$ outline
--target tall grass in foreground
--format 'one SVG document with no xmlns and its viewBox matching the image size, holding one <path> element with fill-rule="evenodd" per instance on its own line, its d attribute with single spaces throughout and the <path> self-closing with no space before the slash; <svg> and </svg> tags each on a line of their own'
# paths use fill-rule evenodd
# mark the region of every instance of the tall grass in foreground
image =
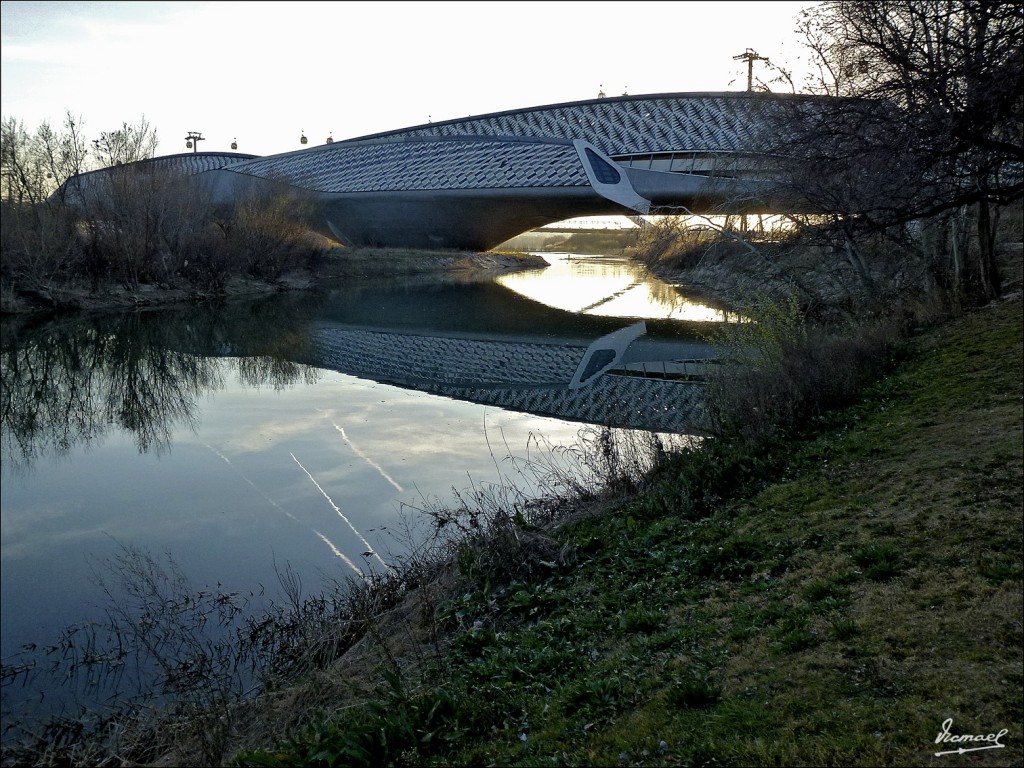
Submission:
<svg viewBox="0 0 1024 768">
<path fill-rule="evenodd" d="M 406 505 L 414 520 L 429 527 L 430 531 L 405 536 L 411 542 L 420 542 L 411 558 L 421 562 L 455 564 L 461 577 L 475 583 L 501 584 L 526 578 L 572 564 L 574 554 L 556 544 L 549 527 L 601 499 L 617 498 L 636 492 L 655 469 L 665 464 L 674 453 L 695 443 L 695 437 L 595 427 L 583 427 L 572 446 L 555 446 L 537 435 L 530 436 L 527 457 L 518 459 L 509 451 L 502 462 L 495 461 L 496 481 L 472 484 L 466 489 L 451 488 L 451 499 L 425 498 L 418 505 Z"/>
</svg>

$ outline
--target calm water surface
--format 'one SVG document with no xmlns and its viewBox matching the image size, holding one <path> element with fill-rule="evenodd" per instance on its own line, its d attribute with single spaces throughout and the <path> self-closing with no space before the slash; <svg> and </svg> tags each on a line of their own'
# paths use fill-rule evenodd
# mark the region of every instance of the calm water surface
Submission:
<svg viewBox="0 0 1024 768">
<path fill-rule="evenodd" d="M 337 579 L 377 569 L 404 550 L 400 519 L 425 498 L 450 499 L 453 489 L 494 480 L 507 453 L 525 457 L 534 435 L 556 444 L 572 444 L 584 423 L 684 432 L 693 384 L 637 377 L 636 370 L 669 370 L 680 361 L 709 355 L 700 332 L 724 317 L 617 259 L 548 255 L 549 269 L 472 282 L 353 281 L 323 294 L 286 295 L 258 301 L 105 315 L 35 324 L 5 320 L 2 327 L 2 562 L 2 653 L 6 664 L 28 643 L 50 643 L 64 626 L 98 616 L 102 599 L 91 573 L 124 544 L 170 555 L 195 586 L 278 593 L 275 568 L 287 563 L 298 573 L 306 590 L 315 591 L 325 575 Z M 614 358 L 596 342 L 629 326 L 631 337 Z M 590 360 L 586 386 L 567 386 Z"/>
</svg>

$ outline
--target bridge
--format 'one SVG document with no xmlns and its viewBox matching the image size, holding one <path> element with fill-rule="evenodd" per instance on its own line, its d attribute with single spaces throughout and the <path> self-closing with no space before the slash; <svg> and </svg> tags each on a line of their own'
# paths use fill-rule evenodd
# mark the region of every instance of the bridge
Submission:
<svg viewBox="0 0 1024 768">
<path fill-rule="evenodd" d="M 695 213 L 763 213 L 792 208 L 792 201 L 773 199 L 766 158 L 757 152 L 767 132 L 775 131 L 792 108 L 816 97 L 741 92 L 660 94 L 614 97 L 527 108 L 404 128 L 264 157 L 227 153 L 190 153 L 141 161 L 139 167 L 178 169 L 209 191 L 218 204 L 228 205 L 256 192 L 299 191 L 310 201 L 309 227 L 345 245 L 486 250 L 520 233 L 575 217 L 618 214 L 640 216 L 659 206 L 682 206 Z M 99 193 L 115 169 L 104 169 L 72 178 L 69 200 L 82 200 Z"/>
</svg>

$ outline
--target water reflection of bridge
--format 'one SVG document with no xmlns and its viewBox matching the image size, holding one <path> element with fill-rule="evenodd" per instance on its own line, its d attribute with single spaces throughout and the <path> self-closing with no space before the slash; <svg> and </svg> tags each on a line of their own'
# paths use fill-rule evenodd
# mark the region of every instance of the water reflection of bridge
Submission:
<svg viewBox="0 0 1024 768">
<path fill-rule="evenodd" d="M 669 378 L 665 376 L 680 360 L 654 362 L 649 344 L 646 353 L 637 353 L 626 338 L 615 356 L 603 342 L 617 335 L 613 333 L 590 342 L 558 339 L 547 342 L 511 338 L 489 339 L 388 332 L 319 322 L 311 331 L 311 364 L 364 378 L 463 400 L 563 419 L 611 426 L 669 432 L 693 431 L 704 387 L 685 378 Z M 672 346 L 677 357 L 709 356 L 708 347 L 695 343 Z"/>
<path fill-rule="evenodd" d="M 663 431 L 690 431 L 702 387 L 685 375 L 692 372 L 679 361 L 707 359 L 717 353 L 704 339 L 716 323 L 666 319 L 645 319 L 643 335 L 622 334 L 632 321 L 621 317 L 583 314 L 547 304 L 497 283 L 431 285 L 412 293 L 396 285 L 334 291 L 304 333 L 303 353 L 295 361 L 379 382 L 507 409 L 596 424 Z M 594 361 L 599 375 L 580 379 L 588 361 Z M 598 352 L 617 346 L 619 354 L 603 360 Z"/>
<path fill-rule="evenodd" d="M 713 351 L 697 340 L 703 326 L 676 321 L 647 320 L 647 333 L 632 340 L 617 359 L 601 360 L 592 379 L 573 381 L 589 351 L 600 351 L 594 342 L 616 334 L 628 321 L 610 317 L 580 316 L 527 300 L 496 284 L 433 287 L 429 301 L 413 302 L 404 290 L 347 290 L 329 302 L 324 296 L 284 295 L 257 301 L 169 308 L 154 312 L 94 314 L 70 322 L 39 325 L 12 319 L 0 325 L 0 454 L 6 467 L 30 466 L 41 456 L 64 456 L 76 445 L 92 443 L 118 427 L 131 434 L 140 453 L 165 451 L 177 426 L 196 424 L 198 400 L 223 386 L 223 357 L 245 386 L 283 389 L 299 381 L 316 382 L 318 368 L 457 399 L 575 421 L 672 432 L 689 432 L 702 387 L 681 378 L 663 378 L 677 360 L 707 358 Z M 394 309 L 388 327 L 379 326 L 381 302 Z"/>
</svg>

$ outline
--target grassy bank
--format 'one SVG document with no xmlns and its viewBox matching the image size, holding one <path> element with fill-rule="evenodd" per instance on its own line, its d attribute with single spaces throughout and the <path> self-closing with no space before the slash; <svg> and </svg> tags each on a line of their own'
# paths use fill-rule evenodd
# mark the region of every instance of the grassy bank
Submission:
<svg viewBox="0 0 1024 768">
<path fill-rule="evenodd" d="M 462 764 L 873 765 L 1019 765 L 1022 759 L 1022 382 L 1022 306 L 1017 296 L 914 337 L 905 360 L 852 407 L 827 415 L 805 433 L 751 456 L 717 447 L 696 462 L 730 468 L 710 481 L 686 454 L 660 470 L 643 492 L 576 516 L 549 532 L 552 543 L 542 567 L 502 583 L 479 578 L 486 550 L 464 555 L 450 578 L 459 585 L 390 616 L 381 629 L 328 673 L 349 692 L 320 699 L 295 720 L 290 737 L 235 758 L 246 765 Z M 933 753 L 964 745 L 935 743 L 949 717 L 951 734 L 991 734 L 1006 729 L 1001 748 L 935 757 Z M 301 700 L 294 692 L 277 702 L 296 716 Z M 515 528 L 523 538 L 538 533 L 523 523 Z M 261 739 L 253 732 L 242 739 L 253 746 Z"/>
</svg>

